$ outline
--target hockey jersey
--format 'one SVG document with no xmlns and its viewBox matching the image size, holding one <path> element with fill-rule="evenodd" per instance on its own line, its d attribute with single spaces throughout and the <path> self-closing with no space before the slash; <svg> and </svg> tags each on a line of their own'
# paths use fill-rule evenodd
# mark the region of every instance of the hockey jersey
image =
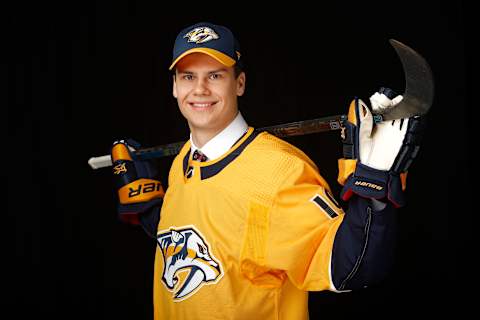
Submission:
<svg viewBox="0 0 480 320">
<path fill-rule="evenodd" d="M 330 262 L 333 243 L 336 232 L 345 214 L 331 195 L 329 186 L 319 173 L 315 164 L 300 150 L 288 143 L 266 132 L 258 132 L 250 127 L 245 135 L 223 156 L 211 161 L 203 162 L 191 161 L 190 142 L 186 143 L 173 162 L 169 176 L 169 185 L 164 198 L 157 235 L 157 245 L 154 269 L 154 319 L 308 319 L 308 292 L 332 289 Z"/>
</svg>

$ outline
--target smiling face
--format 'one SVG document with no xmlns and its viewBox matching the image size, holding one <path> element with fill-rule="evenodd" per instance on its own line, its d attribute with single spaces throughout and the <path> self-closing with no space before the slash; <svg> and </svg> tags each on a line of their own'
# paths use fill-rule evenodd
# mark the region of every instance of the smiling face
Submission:
<svg viewBox="0 0 480 320">
<path fill-rule="evenodd" d="M 184 57 L 176 64 L 176 68 L 173 86 L 173 94 L 177 101 L 181 112 L 187 120 L 193 137 L 198 141 L 194 141 L 200 147 L 210 139 L 223 130 L 234 119 L 238 112 L 237 96 L 243 95 L 245 88 L 245 75 L 243 72 L 235 78 L 234 68 L 225 66 L 213 58 L 203 53 L 193 53 Z"/>
</svg>

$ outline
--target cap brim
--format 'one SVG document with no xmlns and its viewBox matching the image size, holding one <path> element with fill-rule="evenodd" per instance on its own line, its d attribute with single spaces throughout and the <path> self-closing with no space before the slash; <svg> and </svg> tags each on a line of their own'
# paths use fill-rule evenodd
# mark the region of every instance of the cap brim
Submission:
<svg viewBox="0 0 480 320">
<path fill-rule="evenodd" d="M 198 52 L 199 53 L 203 53 L 208 55 L 215 59 L 224 65 L 228 67 L 235 65 L 236 61 L 227 55 L 221 52 L 214 49 L 208 48 L 193 48 L 189 50 L 188 50 L 183 53 L 178 57 L 173 62 L 169 68 L 169 70 L 172 70 L 174 66 L 175 66 L 177 62 L 187 55 Z"/>
</svg>

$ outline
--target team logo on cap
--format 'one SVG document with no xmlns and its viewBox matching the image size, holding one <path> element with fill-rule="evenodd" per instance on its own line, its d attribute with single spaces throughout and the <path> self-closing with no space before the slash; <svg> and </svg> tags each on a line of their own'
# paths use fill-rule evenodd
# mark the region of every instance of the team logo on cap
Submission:
<svg viewBox="0 0 480 320">
<path fill-rule="evenodd" d="M 197 44 L 204 43 L 219 38 L 218 34 L 212 29 L 208 27 L 199 27 L 194 29 L 186 34 L 185 34 L 184 38 L 188 38 L 188 42 L 194 42 Z"/>
</svg>

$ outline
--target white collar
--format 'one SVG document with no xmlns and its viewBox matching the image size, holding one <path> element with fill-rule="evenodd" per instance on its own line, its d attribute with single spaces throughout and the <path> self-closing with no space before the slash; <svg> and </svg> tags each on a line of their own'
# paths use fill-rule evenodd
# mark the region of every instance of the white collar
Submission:
<svg viewBox="0 0 480 320">
<path fill-rule="evenodd" d="M 202 153 L 208 157 L 208 160 L 213 160 L 218 158 L 227 152 L 232 146 L 248 129 L 248 125 L 239 111 L 237 115 L 234 119 L 230 124 L 219 133 L 207 142 L 201 149 L 196 146 L 195 145 L 192 138 L 192 134 L 190 134 L 191 153 L 192 155 L 195 150 L 199 149 Z"/>
</svg>

